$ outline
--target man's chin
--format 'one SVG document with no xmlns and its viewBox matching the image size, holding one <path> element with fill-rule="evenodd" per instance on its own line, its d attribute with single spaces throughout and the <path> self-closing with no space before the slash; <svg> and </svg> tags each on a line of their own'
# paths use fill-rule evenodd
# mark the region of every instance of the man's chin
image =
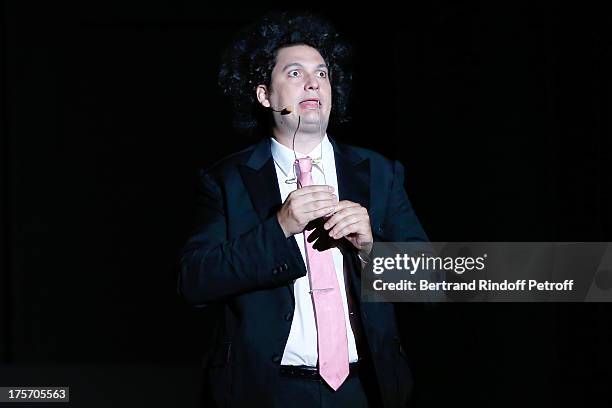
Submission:
<svg viewBox="0 0 612 408">
<path fill-rule="evenodd" d="M 322 121 L 323 122 L 319 122 L 317 118 L 317 120 L 310 121 L 302 119 L 300 125 L 300 133 L 306 133 L 319 134 L 321 131 L 324 132 L 326 131 L 327 123 Z"/>
<path fill-rule="evenodd" d="M 311 111 L 307 110 L 303 112 L 300 112 L 301 119 L 301 123 L 304 124 L 314 124 L 319 125 L 319 123 L 323 124 L 327 123 L 328 119 L 327 117 L 315 110 Z"/>
</svg>

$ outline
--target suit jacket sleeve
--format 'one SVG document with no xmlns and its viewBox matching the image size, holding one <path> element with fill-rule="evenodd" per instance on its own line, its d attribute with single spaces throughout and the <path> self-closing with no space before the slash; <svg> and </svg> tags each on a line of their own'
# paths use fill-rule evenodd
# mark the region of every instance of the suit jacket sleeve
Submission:
<svg viewBox="0 0 612 408">
<path fill-rule="evenodd" d="M 297 261 L 293 245 L 298 246 L 292 238 L 287 239 L 278 222 L 275 214 L 238 237 L 228 239 L 224 199 L 219 185 L 209 173 L 202 173 L 198 196 L 196 214 L 199 227 L 183 248 L 180 259 L 181 267 L 178 286 L 179 291 L 189 304 L 204 304 L 217 301 L 222 301 L 229 297 L 252 291 L 281 285 L 305 275 L 301 259 Z"/>
</svg>

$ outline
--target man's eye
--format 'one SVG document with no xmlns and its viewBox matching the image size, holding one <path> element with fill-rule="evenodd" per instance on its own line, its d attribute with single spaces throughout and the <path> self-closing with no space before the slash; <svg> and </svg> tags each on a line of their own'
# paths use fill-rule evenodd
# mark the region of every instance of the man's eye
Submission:
<svg viewBox="0 0 612 408">
<path fill-rule="evenodd" d="M 289 72 L 289 76 L 292 77 L 299 77 L 300 75 L 299 71 L 297 70 L 293 70 Z"/>
<path fill-rule="evenodd" d="M 322 78 L 326 78 L 327 76 L 327 72 L 323 71 L 319 71 L 318 76 Z"/>
</svg>

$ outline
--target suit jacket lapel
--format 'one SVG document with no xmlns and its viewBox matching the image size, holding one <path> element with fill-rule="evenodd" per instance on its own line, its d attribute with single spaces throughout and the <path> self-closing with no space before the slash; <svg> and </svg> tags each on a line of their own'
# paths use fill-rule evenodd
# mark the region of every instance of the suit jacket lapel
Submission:
<svg viewBox="0 0 612 408">
<path fill-rule="evenodd" d="M 253 205 L 262 221 L 267 219 L 281 207 L 282 203 L 274 163 L 269 148 L 269 140 L 265 140 L 257 144 L 250 158 L 245 165 L 240 165 L 239 170 Z"/>
<path fill-rule="evenodd" d="M 259 142 L 255 147 L 248 161 L 243 165 L 239 165 L 239 171 L 247 190 L 252 203 L 261 221 L 263 221 L 274 215 L 279 209 L 282 204 L 275 167 L 270 148 L 270 140 L 266 138 Z M 294 286 L 292 281 L 287 287 L 294 302 Z M 294 256 L 301 258 L 297 244 L 291 249 L 298 252 Z"/>
</svg>

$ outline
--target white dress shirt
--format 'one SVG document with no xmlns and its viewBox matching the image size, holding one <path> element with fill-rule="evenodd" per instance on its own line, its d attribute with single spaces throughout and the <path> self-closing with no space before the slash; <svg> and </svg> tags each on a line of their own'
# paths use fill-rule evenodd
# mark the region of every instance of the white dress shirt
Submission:
<svg viewBox="0 0 612 408">
<path fill-rule="evenodd" d="M 314 307 L 310 292 L 308 265 L 306 261 L 304 242 L 304 233 L 294 235 L 307 269 L 307 275 L 296 280 L 294 286 L 295 310 L 289 335 L 281 361 L 281 365 L 301 365 L 316 367 L 318 358 L 317 345 L 317 331 L 315 321 Z M 334 193 L 338 194 L 338 187 L 333 147 L 326 135 L 318 146 L 308 155 L 300 154 L 281 144 L 272 137 L 271 144 L 271 151 L 275 166 L 282 202 L 284 202 L 289 194 L 297 188 L 297 172 L 294 168 L 295 157 L 301 158 L 307 156 L 313 158 L 312 175 L 314 184 L 321 185 L 327 184 L 334 188 Z M 343 267 L 343 256 L 337 248 L 331 248 L 345 316 L 348 344 L 349 362 L 357 362 L 358 356 L 355 341 L 349 318 Z"/>
</svg>

